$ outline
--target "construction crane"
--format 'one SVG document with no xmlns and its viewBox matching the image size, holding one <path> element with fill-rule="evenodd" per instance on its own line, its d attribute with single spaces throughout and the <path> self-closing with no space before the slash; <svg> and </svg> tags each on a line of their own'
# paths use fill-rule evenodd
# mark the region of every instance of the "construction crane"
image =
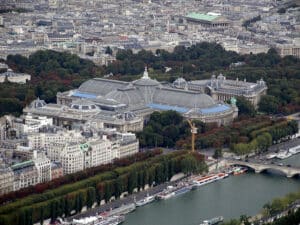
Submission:
<svg viewBox="0 0 300 225">
<path fill-rule="evenodd" d="M 190 119 L 187 119 L 188 122 L 191 129 L 192 139 L 192 152 L 196 151 L 195 150 L 195 134 L 197 134 L 197 127 L 195 126 L 195 122 L 194 124 Z"/>
</svg>

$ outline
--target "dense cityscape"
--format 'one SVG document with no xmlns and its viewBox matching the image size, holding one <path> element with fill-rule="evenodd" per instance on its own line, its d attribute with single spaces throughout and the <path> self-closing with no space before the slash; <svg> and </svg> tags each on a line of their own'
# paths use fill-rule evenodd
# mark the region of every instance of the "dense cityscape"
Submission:
<svg viewBox="0 0 300 225">
<path fill-rule="evenodd" d="M 294 0 L 231 1 L 227 0 L 113 0 L 1 0 L 0 6 L 0 225 L 64 224 L 69 225 L 115 225 L 119 224 L 168 225 L 246 225 L 250 224 L 285 225 L 297 225 L 300 221 L 300 157 L 300 4 Z"/>
</svg>

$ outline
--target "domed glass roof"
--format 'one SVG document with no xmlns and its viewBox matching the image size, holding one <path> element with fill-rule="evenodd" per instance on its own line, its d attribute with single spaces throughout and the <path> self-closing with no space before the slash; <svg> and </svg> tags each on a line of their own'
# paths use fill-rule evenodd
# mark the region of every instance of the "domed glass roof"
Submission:
<svg viewBox="0 0 300 225">
<path fill-rule="evenodd" d="M 122 103 L 128 105 L 135 105 L 144 104 L 144 100 L 141 96 L 141 94 L 138 90 L 133 87 L 128 86 L 130 87 L 126 88 L 114 90 L 108 93 L 105 97 L 105 98 L 109 99 L 113 99 L 120 103 Z"/>
<path fill-rule="evenodd" d="M 185 79 L 181 77 L 178 78 L 172 83 L 177 84 L 187 83 Z"/>
<path fill-rule="evenodd" d="M 189 91 L 175 89 L 167 88 L 163 88 L 161 89 L 157 89 L 154 96 L 153 101 L 154 103 L 170 105 L 188 108 L 190 109 L 195 108 L 208 108 L 213 106 L 217 103 L 209 96 L 205 94 Z"/>
<path fill-rule="evenodd" d="M 46 105 L 46 102 L 45 101 L 38 98 L 36 100 L 32 101 L 30 105 L 29 104 L 29 108 L 38 108 L 42 107 Z"/>
</svg>

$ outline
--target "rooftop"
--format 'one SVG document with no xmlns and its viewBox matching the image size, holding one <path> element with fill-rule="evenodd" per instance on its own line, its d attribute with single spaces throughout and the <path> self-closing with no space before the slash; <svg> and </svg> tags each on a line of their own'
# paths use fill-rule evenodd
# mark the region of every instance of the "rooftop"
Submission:
<svg viewBox="0 0 300 225">
<path fill-rule="evenodd" d="M 71 95 L 75 97 L 88 98 L 92 98 L 93 99 L 97 97 L 96 95 L 92 94 L 85 93 L 78 91 L 75 92 Z"/>
<path fill-rule="evenodd" d="M 221 104 L 217 104 L 219 105 L 210 108 L 200 109 L 199 111 L 203 114 L 219 113 L 224 112 L 230 110 L 230 107 L 226 105 Z"/>
<path fill-rule="evenodd" d="M 199 20 L 208 21 L 210 22 L 214 20 L 220 16 L 216 15 L 211 15 L 199 13 L 192 12 L 186 15 L 188 16 L 185 17 L 192 19 Z"/>
<path fill-rule="evenodd" d="M 149 103 L 151 104 L 147 104 L 147 106 L 153 109 L 162 110 L 171 110 L 181 113 L 185 113 L 189 111 L 189 109 L 184 107 L 173 106 L 169 105 L 161 104 Z"/>
<path fill-rule="evenodd" d="M 31 160 L 27 161 L 25 161 L 20 163 L 14 164 L 15 165 L 11 166 L 12 170 L 16 170 L 24 168 L 30 166 L 34 165 L 33 161 Z"/>
</svg>

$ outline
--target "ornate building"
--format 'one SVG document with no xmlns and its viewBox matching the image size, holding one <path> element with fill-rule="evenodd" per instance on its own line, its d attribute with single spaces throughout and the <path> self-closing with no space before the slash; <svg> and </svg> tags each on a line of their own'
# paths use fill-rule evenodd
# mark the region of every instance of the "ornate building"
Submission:
<svg viewBox="0 0 300 225">
<path fill-rule="evenodd" d="M 256 108 L 260 100 L 261 96 L 266 94 L 267 88 L 266 84 L 262 79 L 254 83 L 245 81 L 247 80 L 240 81 L 239 79 L 233 80 L 229 80 L 221 74 L 216 77 L 214 74 L 210 80 L 199 80 L 187 81 L 182 78 L 179 78 L 173 82 L 172 87 L 180 89 L 186 89 L 200 92 L 205 93 L 209 95 L 216 101 L 225 101 L 229 100 L 233 97 L 243 96 L 249 101 L 250 101 Z"/>
<path fill-rule="evenodd" d="M 215 122 L 220 125 L 230 123 L 237 115 L 237 110 L 236 106 L 229 105 L 220 100 L 215 100 L 211 97 L 203 92 L 185 89 L 181 90 L 177 86 L 164 85 L 155 80 L 151 79 L 146 68 L 142 78 L 131 82 L 118 81 L 99 78 L 92 79 L 85 82 L 77 89 L 57 94 L 57 104 L 49 104 L 33 102 L 30 106 L 24 109 L 25 113 L 53 118 L 53 123 L 60 126 L 73 127 L 79 126 L 87 122 L 94 124 L 101 128 L 114 128 L 122 132 L 142 130 L 144 121 L 148 119 L 149 115 L 154 111 L 173 110 L 179 112 L 186 118 L 200 119 L 204 122 Z"/>
</svg>

